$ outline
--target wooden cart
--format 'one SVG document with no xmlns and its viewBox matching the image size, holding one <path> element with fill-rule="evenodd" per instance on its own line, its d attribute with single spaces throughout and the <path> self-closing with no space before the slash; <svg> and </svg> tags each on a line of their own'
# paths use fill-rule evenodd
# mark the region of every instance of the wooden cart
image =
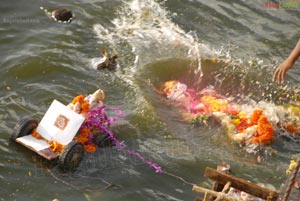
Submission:
<svg viewBox="0 0 300 201">
<path fill-rule="evenodd" d="M 78 167 L 83 157 L 85 151 L 82 144 L 78 142 L 73 140 L 76 134 L 85 120 L 85 118 L 79 114 L 76 113 L 58 101 L 54 100 L 39 124 L 37 120 L 30 118 L 25 118 L 20 120 L 16 125 L 11 135 L 11 139 L 16 142 L 24 146 L 38 154 L 46 159 L 51 160 L 58 159 L 58 164 L 61 168 L 66 169 L 72 169 Z M 60 152 L 54 152 L 50 146 L 49 141 L 54 141 L 64 146 L 64 149 Z M 37 139 L 31 135 L 35 128 L 36 132 L 43 138 Z"/>
</svg>

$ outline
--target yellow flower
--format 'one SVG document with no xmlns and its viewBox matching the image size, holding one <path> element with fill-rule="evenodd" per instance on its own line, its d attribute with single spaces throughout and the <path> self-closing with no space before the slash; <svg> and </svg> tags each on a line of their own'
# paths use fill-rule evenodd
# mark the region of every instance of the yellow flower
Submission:
<svg viewBox="0 0 300 201">
<path fill-rule="evenodd" d="M 232 123 L 235 125 L 239 125 L 241 123 L 240 119 L 232 119 Z"/>
<path fill-rule="evenodd" d="M 286 169 L 286 173 L 288 176 L 297 165 L 297 162 L 295 160 L 291 160 L 290 163 L 290 164 L 287 170 Z"/>
<path fill-rule="evenodd" d="M 237 116 L 240 118 L 238 119 L 241 119 L 248 117 L 247 116 L 246 112 L 240 112 L 240 114 L 239 112 Z"/>
<path fill-rule="evenodd" d="M 64 148 L 65 147 L 61 144 L 55 141 L 52 141 L 52 139 L 49 143 L 50 146 L 54 153 L 55 152 L 61 152 Z"/>
</svg>

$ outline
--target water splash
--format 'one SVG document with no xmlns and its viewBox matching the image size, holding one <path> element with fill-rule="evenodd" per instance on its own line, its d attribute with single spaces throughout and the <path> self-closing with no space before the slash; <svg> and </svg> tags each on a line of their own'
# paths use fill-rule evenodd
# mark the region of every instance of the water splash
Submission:
<svg viewBox="0 0 300 201">
<path fill-rule="evenodd" d="M 133 68 L 131 71 L 135 72 L 139 67 L 157 60 L 165 58 L 188 58 L 192 60 L 191 65 L 195 70 L 195 75 L 202 77 L 201 59 L 204 57 L 209 57 L 216 54 L 207 45 L 200 43 L 197 34 L 194 32 L 187 32 L 180 28 L 179 26 L 172 22 L 172 16 L 176 16 L 176 14 L 171 14 L 164 8 L 163 4 L 153 0 L 133 0 L 122 5 L 122 9 L 118 11 L 118 17 L 111 21 L 114 27 L 107 28 L 100 24 L 94 24 L 94 31 L 101 42 L 102 41 L 108 41 L 113 47 L 119 51 L 128 51 L 129 46 L 133 57 L 131 61 Z"/>
</svg>

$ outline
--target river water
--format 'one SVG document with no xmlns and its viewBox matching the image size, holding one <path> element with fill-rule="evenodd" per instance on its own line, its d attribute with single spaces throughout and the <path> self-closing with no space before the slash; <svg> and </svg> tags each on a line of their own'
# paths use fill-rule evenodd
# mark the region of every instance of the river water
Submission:
<svg viewBox="0 0 300 201">
<path fill-rule="evenodd" d="M 0 106 L 0 153 L 0 200 L 90 200 L 193 200 L 196 195 L 191 189 L 191 183 L 209 187 L 210 181 L 203 176 L 205 167 L 215 167 L 220 162 L 224 161 L 230 164 L 234 173 L 238 176 L 259 183 L 269 184 L 278 190 L 286 179 L 285 171 L 292 156 L 296 155 L 299 150 L 297 145 L 282 147 L 277 147 L 277 152 L 258 163 L 252 155 L 247 154 L 229 141 L 223 128 L 215 127 L 194 127 L 183 121 L 177 110 L 166 103 L 155 89 L 163 82 L 172 79 L 184 80 L 189 86 L 199 90 L 211 85 L 222 95 L 233 97 L 237 100 L 250 99 L 254 101 L 262 100 L 276 104 L 298 102 L 297 89 L 299 74 L 297 67 L 288 72 L 286 84 L 279 86 L 271 82 L 272 74 L 277 64 L 287 57 L 299 38 L 299 8 L 287 8 L 272 9 L 265 7 L 265 1 L 257 0 L 249 1 L 223 0 L 168 0 L 164 1 L 144 0 L 119 1 L 115 0 L 71 1 L 40 1 L 24 0 L 14 1 L 2 0 L 0 4 L 0 58 L 1 65 L 0 74 L 2 78 Z M 79 168 L 73 173 L 62 173 L 56 166 L 17 144 L 10 142 L 9 137 L 16 122 L 27 115 L 40 120 L 52 101 L 56 99 L 67 104 L 75 95 L 91 93 L 100 87 L 106 91 L 106 105 L 117 107 L 124 111 L 125 117 L 115 123 L 112 130 L 119 140 L 131 149 L 136 151 L 147 160 L 158 164 L 167 174 L 159 174 L 145 162 L 117 147 L 101 149 L 92 154 L 86 154 Z M 91 60 L 100 56 L 101 48 L 106 48 L 109 53 L 119 55 L 119 68 L 114 71 L 92 69 Z M 50 10 L 63 7 L 71 9 L 77 18 L 70 24 L 61 24 L 48 19 L 40 5 Z M 217 58 L 218 63 L 210 59 Z"/>
</svg>

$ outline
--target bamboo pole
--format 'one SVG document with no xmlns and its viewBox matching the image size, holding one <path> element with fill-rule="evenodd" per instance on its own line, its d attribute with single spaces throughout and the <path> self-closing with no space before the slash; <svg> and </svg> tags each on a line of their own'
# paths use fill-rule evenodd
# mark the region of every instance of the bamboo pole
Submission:
<svg viewBox="0 0 300 201">
<path fill-rule="evenodd" d="M 222 191 L 222 193 L 226 193 L 226 192 L 230 187 L 231 183 L 229 180 L 224 187 Z"/>
<path fill-rule="evenodd" d="M 239 201 L 239 200 L 222 192 L 218 192 L 204 188 L 194 185 L 192 189 L 193 191 L 201 193 L 207 193 L 212 195 L 216 197 L 220 200 L 227 201 Z"/>
</svg>

